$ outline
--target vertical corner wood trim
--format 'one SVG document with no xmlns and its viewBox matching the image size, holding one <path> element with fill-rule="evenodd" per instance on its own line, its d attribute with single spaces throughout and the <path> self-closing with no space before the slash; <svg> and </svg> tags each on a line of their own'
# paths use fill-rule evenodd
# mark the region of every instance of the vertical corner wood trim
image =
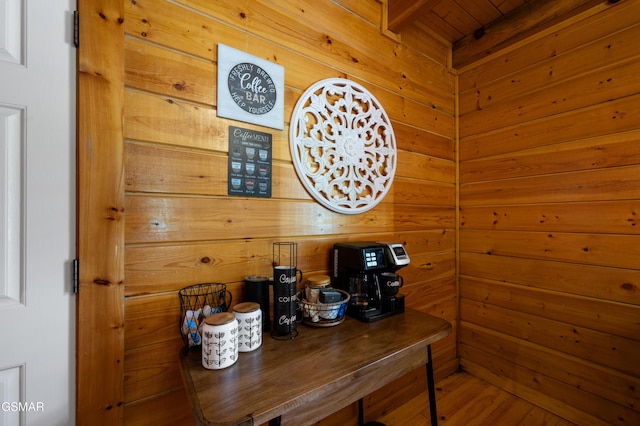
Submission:
<svg viewBox="0 0 640 426">
<path fill-rule="evenodd" d="M 77 140 L 78 165 L 77 186 L 77 252 L 81 267 L 79 273 L 79 292 L 77 297 L 76 364 L 77 381 L 76 398 L 76 422 L 80 425 L 123 425 L 124 375 L 124 191 L 123 156 L 124 40 L 124 2 L 120 0 L 89 0 L 78 2 L 80 25 L 80 46 L 78 51 Z"/>
<path fill-rule="evenodd" d="M 381 15 L 380 28 L 382 34 L 397 42 L 400 42 L 401 38 L 398 34 L 394 32 L 390 29 L 388 24 L 389 14 L 388 8 L 389 6 L 389 0 L 377 0 L 381 5 Z"/>
</svg>

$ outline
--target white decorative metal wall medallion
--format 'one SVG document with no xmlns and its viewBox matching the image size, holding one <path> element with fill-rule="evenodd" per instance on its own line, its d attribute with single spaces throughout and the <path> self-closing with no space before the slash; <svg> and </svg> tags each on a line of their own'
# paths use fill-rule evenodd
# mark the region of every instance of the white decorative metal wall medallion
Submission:
<svg viewBox="0 0 640 426">
<path fill-rule="evenodd" d="M 332 78 L 317 82 L 306 90 L 295 106 L 290 126 L 290 148 L 295 169 L 304 186 L 319 203 L 334 211 L 347 214 L 356 214 L 370 210 L 382 200 L 390 188 L 394 178 L 397 160 L 395 137 L 389 118 L 377 99 L 361 85 L 345 79 Z"/>
</svg>

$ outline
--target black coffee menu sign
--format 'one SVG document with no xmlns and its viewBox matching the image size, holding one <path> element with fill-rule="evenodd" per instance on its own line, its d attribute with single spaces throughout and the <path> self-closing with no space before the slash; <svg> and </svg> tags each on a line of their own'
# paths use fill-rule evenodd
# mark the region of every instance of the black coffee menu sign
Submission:
<svg viewBox="0 0 640 426">
<path fill-rule="evenodd" d="M 272 178 L 272 134 L 231 126 L 229 126 L 228 195 L 263 197 L 271 198 Z"/>
</svg>

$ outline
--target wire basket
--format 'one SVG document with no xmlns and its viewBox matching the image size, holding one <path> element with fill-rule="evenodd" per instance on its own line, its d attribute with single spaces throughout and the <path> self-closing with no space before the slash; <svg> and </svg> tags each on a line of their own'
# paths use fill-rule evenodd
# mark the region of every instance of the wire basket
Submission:
<svg viewBox="0 0 640 426">
<path fill-rule="evenodd" d="M 205 319 L 212 314 L 227 311 L 231 304 L 232 298 L 231 293 L 226 290 L 226 285 L 219 283 L 203 283 L 182 288 L 178 293 L 181 311 L 179 328 L 181 336 L 185 344 L 189 349 L 201 346 L 201 329 Z"/>
<path fill-rule="evenodd" d="M 335 289 L 331 289 L 340 293 L 342 297 L 342 301 L 331 303 L 313 303 L 303 299 L 299 300 L 299 308 L 302 313 L 302 322 L 308 325 L 318 327 L 325 327 L 336 326 L 344 321 L 346 311 L 350 296 L 346 291 Z"/>
</svg>

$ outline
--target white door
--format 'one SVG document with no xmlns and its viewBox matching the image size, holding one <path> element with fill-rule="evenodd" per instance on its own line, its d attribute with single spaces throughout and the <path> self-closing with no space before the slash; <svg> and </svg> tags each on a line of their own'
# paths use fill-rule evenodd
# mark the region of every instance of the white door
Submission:
<svg viewBox="0 0 640 426">
<path fill-rule="evenodd" d="M 76 0 L 0 0 L 0 235 L 0 352 L 0 425 L 67 425 L 75 422 L 75 298 L 73 293 L 71 264 L 75 254 L 75 51 L 73 45 L 73 12 Z"/>
</svg>

